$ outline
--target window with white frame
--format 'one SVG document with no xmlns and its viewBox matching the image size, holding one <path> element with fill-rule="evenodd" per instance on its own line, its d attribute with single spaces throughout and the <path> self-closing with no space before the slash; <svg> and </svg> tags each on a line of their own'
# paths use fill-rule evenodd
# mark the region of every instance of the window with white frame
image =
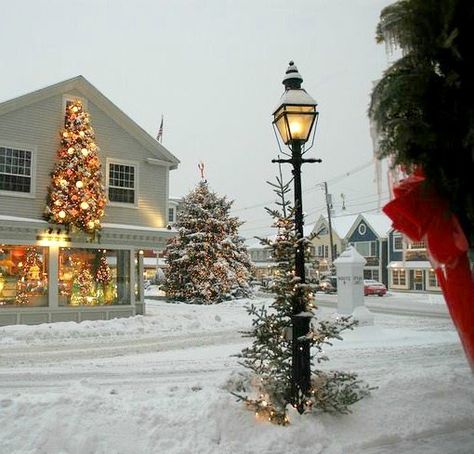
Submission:
<svg viewBox="0 0 474 454">
<path fill-rule="evenodd" d="M 408 244 L 408 248 L 411 249 L 426 249 L 426 244 L 424 241 L 421 241 L 417 242 L 412 242 Z"/>
<path fill-rule="evenodd" d="M 401 234 L 394 234 L 393 237 L 393 250 L 396 251 L 402 251 L 403 249 L 403 238 Z"/>
<path fill-rule="evenodd" d="M 405 286 L 406 284 L 406 271 L 404 270 L 399 269 L 395 269 L 393 270 L 392 271 L 392 285 L 401 286 Z"/>
<path fill-rule="evenodd" d="M 63 96 L 63 112 L 66 112 L 66 110 L 72 103 L 76 101 L 80 101 L 85 109 L 87 109 L 87 105 L 88 103 L 86 99 L 78 96 L 70 95 L 66 94 L 64 95 Z"/>
<path fill-rule="evenodd" d="M 433 271 L 435 270 L 429 270 L 429 277 L 428 275 L 429 281 L 429 286 L 433 288 L 439 288 L 439 283 L 435 272 Z"/>
<path fill-rule="evenodd" d="M 364 269 L 363 272 L 364 279 L 371 279 L 377 281 L 379 280 L 379 272 L 378 270 L 368 269 Z"/>
<path fill-rule="evenodd" d="M 108 197 L 110 202 L 114 202 L 134 205 L 136 201 L 137 175 L 137 166 L 134 164 L 130 164 L 119 162 L 108 162 Z"/>
<path fill-rule="evenodd" d="M 23 193 L 27 194 L 32 192 L 32 168 L 33 154 L 31 150 L 26 150 L 4 146 L 0 146 L 0 191 L 9 191 Z"/>
<path fill-rule="evenodd" d="M 360 254 L 365 257 L 372 257 L 376 256 L 376 243 L 372 241 L 367 241 L 365 242 L 356 242 L 355 241 L 354 246 L 359 253 Z"/>
<path fill-rule="evenodd" d="M 367 231 L 367 228 L 365 224 L 361 223 L 358 228 L 358 231 L 361 236 L 365 235 Z"/>
<path fill-rule="evenodd" d="M 170 223 L 174 223 L 175 221 L 175 209 L 173 207 L 169 207 L 171 208 L 168 208 L 168 222 Z"/>
</svg>

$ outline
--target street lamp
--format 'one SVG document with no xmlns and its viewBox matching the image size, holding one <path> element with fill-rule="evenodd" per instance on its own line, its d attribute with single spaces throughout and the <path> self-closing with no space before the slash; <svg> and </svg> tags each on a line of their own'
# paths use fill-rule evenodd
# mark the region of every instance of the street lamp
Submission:
<svg viewBox="0 0 474 454">
<path fill-rule="evenodd" d="M 314 139 L 315 125 L 319 114 L 316 109 L 318 103 L 300 86 L 303 80 L 294 62 L 290 62 L 283 81 L 285 89 L 278 106 L 273 114 L 273 125 L 278 132 L 282 141 L 291 151 L 289 159 L 273 159 L 272 162 L 293 164 L 294 192 L 295 228 L 298 239 L 304 239 L 303 224 L 301 177 L 301 167 L 303 163 L 321 162 L 321 159 L 305 159 L 301 156 L 306 152 L 302 149 L 309 139 L 313 130 L 313 141 Z M 295 300 L 292 310 L 292 373 L 291 390 L 293 403 L 301 414 L 304 409 L 302 398 L 309 391 L 311 384 L 310 347 L 309 341 L 303 340 L 309 331 L 312 314 L 307 311 L 304 299 L 304 292 L 302 286 L 298 286 Z M 296 249 L 295 258 L 295 275 L 301 284 L 305 284 L 305 257 L 304 244 L 301 242 Z"/>
</svg>

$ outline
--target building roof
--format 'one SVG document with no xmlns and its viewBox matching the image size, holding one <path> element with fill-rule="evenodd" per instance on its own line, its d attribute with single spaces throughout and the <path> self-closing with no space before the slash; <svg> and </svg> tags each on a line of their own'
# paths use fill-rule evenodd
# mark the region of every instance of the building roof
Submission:
<svg viewBox="0 0 474 454">
<path fill-rule="evenodd" d="M 359 214 L 356 218 L 346 235 L 346 237 L 350 237 L 361 222 L 365 222 L 378 238 L 387 238 L 389 233 L 391 229 L 391 221 L 386 215 L 382 213 L 369 214 L 363 213 L 365 214 Z"/>
<path fill-rule="evenodd" d="M 332 231 L 340 238 L 338 239 L 343 239 L 347 234 L 357 218 L 358 215 L 351 214 L 349 215 L 343 215 L 331 217 Z M 312 225 L 314 232 L 314 229 L 320 230 L 322 224 L 323 225 L 328 226 L 328 222 L 327 218 L 323 215 L 321 215 L 316 223 Z"/>
<path fill-rule="evenodd" d="M 83 76 L 81 75 L 75 77 L 35 91 L 12 99 L 4 102 L 0 103 L 0 115 L 8 113 L 38 102 L 53 96 L 77 90 L 104 112 L 139 142 L 146 149 L 150 152 L 149 163 L 154 164 L 167 166 L 171 169 L 176 169 L 180 161 L 176 157 L 121 110 L 96 88 Z"/>
</svg>

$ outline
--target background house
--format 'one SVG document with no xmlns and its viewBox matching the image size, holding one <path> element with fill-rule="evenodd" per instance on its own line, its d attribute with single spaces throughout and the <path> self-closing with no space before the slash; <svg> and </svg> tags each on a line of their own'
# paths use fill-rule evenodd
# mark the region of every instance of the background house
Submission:
<svg viewBox="0 0 474 454">
<path fill-rule="evenodd" d="M 266 282 L 264 281 L 270 279 L 274 276 L 277 269 L 277 265 L 272 256 L 272 248 L 266 245 L 262 245 L 259 240 L 253 239 L 248 241 L 246 245 L 252 262 L 254 266 L 254 278 L 259 281 Z"/>
<path fill-rule="evenodd" d="M 310 234 L 317 235 L 311 240 L 314 249 L 315 269 L 315 273 L 319 276 L 330 274 L 333 267 L 332 266 L 330 251 L 330 244 L 329 225 L 328 220 L 325 216 L 321 215 L 312 228 Z M 333 243 L 333 260 L 335 260 L 345 248 L 347 244 L 345 237 L 358 215 L 344 215 L 342 216 L 336 216 L 331 219 Z"/>
<path fill-rule="evenodd" d="M 391 222 L 388 217 L 383 214 L 360 214 L 356 219 L 345 238 L 348 244 L 352 244 L 357 250 L 366 260 L 367 262 L 364 268 L 364 279 L 373 279 L 381 282 L 388 286 L 388 274 L 387 270 L 388 260 L 388 233 L 391 227 Z"/>
<path fill-rule="evenodd" d="M 410 242 L 400 233 L 391 228 L 389 233 L 388 254 L 389 288 L 398 291 L 426 291 L 439 293 L 441 290 L 434 270 L 428 258 L 425 242 Z"/>
<path fill-rule="evenodd" d="M 81 75 L 0 104 L 0 324 L 45 322 L 109 318 L 143 313 L 143 251 L 147 249 L 161 250 L 172 233 L 166 228 L 168 223 L 169 172 L 177 167 L 179 160 L 126 115 Z M 47 193 L 60 142 L 60 132 L 65 124 L 65 109 L 67 102 L 80 99 L 90 117 L 99 151 L 107 198 L 100 243 L 91 243 L 88 237 L 74 232 L 67 236 L 62 229 L 43 220 Z M 98 270 L 98 259 L 105 254 L 105 266 L 111 272 L 111 283 L 99 294 L 91 274 Z M 27 280 L 23 293 L 19 296 L 19 282 Z M 29 261 L 27 276 L 21 271 Z"/>
</svg>

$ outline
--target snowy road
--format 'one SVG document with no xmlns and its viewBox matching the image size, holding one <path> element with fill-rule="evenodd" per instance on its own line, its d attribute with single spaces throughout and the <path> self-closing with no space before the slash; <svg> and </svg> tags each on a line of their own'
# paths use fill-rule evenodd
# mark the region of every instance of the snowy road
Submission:
<svg viewBox="0 0 474 454">
<path fill-rule="evenodd" d="M 259 422 L 223 388 L 227 378 L 240 369 L 234 355 L 248 342 L 238 334 L 249 322 L 241 306 L 233 303 L 212 307 L 186 307 L 155 302 L 149 306 L 149 316 L 126 320 L 68 325 L 4 328 L 0 340 L 0 422 L 3 453 L 124 453 L 283 453 L 295 449 L 300 453 L 440 453 L 472 454 L 474 445 L 474 382 L 449 320 L 377 315 L 375 327 L 364 327 L 348 333 L 345 340 L 328 349 L 331 367 L 357 371 L 363 379 L 378 388 L 372 396 L 355 405 L 353 414 L 345 416 L 329 415 L 291 416 L 292 426 L 282 428 Z"/>
</svg>

